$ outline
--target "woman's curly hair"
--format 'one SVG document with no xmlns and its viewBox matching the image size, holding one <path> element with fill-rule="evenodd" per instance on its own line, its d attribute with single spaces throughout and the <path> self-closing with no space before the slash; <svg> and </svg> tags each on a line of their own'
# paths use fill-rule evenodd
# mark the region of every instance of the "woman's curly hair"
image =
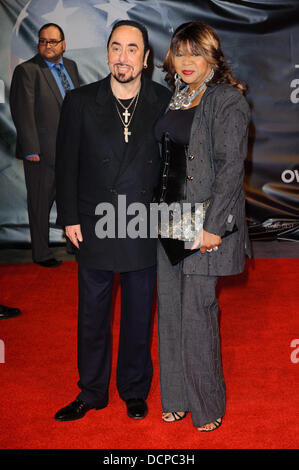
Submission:
<svg viewBox="0 0 299 470">
<path fill-rule="evenodd" d="M 208 84 L 217 83 L 227 83 L 237 88 L 240 92 L 244 93 L 248 90 L 246 85 L 233 76 L 221 49 L 219 37 L 212 27 L 199 21 L 195 21 L 182 24 L 175 31 L 172 37 L 170 46 L 165 57 L 163 65 L 163 70 L 167 73 L 165 79 L 168 84 L 172 87 L 174 86 L 174 80 L 175 70 L 173 60 L 180 47 L 195 54 L 203 56 L 214 69 L 214 75 Z"/>
</svg>

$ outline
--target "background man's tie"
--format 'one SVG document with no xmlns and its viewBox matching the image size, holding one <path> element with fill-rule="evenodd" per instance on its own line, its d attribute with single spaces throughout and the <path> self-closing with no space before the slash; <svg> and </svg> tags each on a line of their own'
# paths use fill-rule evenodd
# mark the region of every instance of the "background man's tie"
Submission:
<svg viewBox="0 0 299 470">
<path fill-rule="evenodd" d="M 61 65 L 59 64 L 55 64 L 54 66 L 57 71 L 63 87 L 65 91 L 71 90 L 71 88 L 68 80 L 64 72 L 61 68 Z"/>
</svg>

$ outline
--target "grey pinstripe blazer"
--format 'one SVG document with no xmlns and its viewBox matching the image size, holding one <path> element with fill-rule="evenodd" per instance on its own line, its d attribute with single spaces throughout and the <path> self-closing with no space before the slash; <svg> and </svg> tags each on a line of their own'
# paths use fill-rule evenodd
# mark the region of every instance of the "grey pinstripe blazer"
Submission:
<svg viewBox="0 0 299 470">
<path fill-rule="evenodd" d="M 195 113 L 191 130 L 187 163 L 187 201 L 192 203 L 201 202 L 210 199 L 211 201 L 205 217 L 204 230 L 221 236 L 227 231 L 231 231 L 236 223 L 238 231 L 223 239 L 222 244 L 216 252 L 202 254 L 198 252 L 184 260 L 183 269 L 184 274 L 197 274 L 221 276 L 240 273 L 244 268 L 245 254 L 250 255 L 248 232 L 245 216 L 245 201 L 243 188 L 244 166 L 244 161 L 247 155 L 248 127 L 250 119 L 250 112 L 248 104 L 243 95 L 235 88 L 227 84 L 209 85 L 203 96 L 202 100 Z"/>
</svg>

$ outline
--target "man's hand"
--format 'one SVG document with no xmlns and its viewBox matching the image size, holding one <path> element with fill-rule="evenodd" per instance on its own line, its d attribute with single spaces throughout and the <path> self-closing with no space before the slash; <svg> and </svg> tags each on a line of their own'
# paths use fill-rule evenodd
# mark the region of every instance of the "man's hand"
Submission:
<svg viewBox="0 0 299 470">
<path fill-rule="evenodd" d="M 36 161 L 40 161 L 40 159 L 39 155 L 36 154 L 36 155 L 31 156 L 26 158 L 26 160 L 33 161 L 38 162 Z"/>
<path fill-rule="evenodd" d="M 78 241 L 81 242 L 83 241 L 82 232 L 81 234 L 81 229 L 80 225 L 71 225 L 65 227 L 65 232 L 67 236 L 75 246 L 79 249 L 79 246 Z"/>
<path fill-rule="evenodd" d="M 207 251 L 209 251 L 217 247 L 221 245 L 222 241 L 220 236 L 213 234 L 208 232 L 203 229 L 198 235 L 195 240 L 191 248 L 191 250 L 197 249 L 199 245 L 200 247 L 200 252 L 204 254 Z"/>
</svg>

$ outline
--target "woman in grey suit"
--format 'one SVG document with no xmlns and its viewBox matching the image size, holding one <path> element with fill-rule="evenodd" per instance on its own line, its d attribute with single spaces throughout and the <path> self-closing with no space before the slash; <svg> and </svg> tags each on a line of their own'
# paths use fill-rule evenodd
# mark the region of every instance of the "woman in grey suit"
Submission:
<svg viewBox="0 0 299 470">
<path fill-rule="evenodd" d="M 201 432 L 213 431 L 221 425 L 225 409 L 225 384 L 222 371 L 218 324 L 218 306 L 215 290 L 218 277 L 243 272 L 245 254 L 250 254 L 245 214 L 245 205 L 243 187 L 244 163 L 247 152 L 248 125 L 250 118 L 249 107 L 243 95 L 247 88 L 233 77 L 223 55 L 218 37 L 211 27 L 200 22 L 189 22 L 178 27 L 173 36 L 164 63 L 167 84 L 176 86 L 168 111 L 157 123 L 156 136 L 162 144 L 164 163 L 159 198 L 160 203 L 188 202 L 192 207 L 201 203 L 200 207 L 205 213 L 203 227 L 193 238 L 188 247 L 180 248 L 184 241 L 161 237 L 158 249 L 158 304 L 159 352 L 163 421 L 170 422 L 182 420 L 190 410 L 194 426 Z"/>
</svg>

